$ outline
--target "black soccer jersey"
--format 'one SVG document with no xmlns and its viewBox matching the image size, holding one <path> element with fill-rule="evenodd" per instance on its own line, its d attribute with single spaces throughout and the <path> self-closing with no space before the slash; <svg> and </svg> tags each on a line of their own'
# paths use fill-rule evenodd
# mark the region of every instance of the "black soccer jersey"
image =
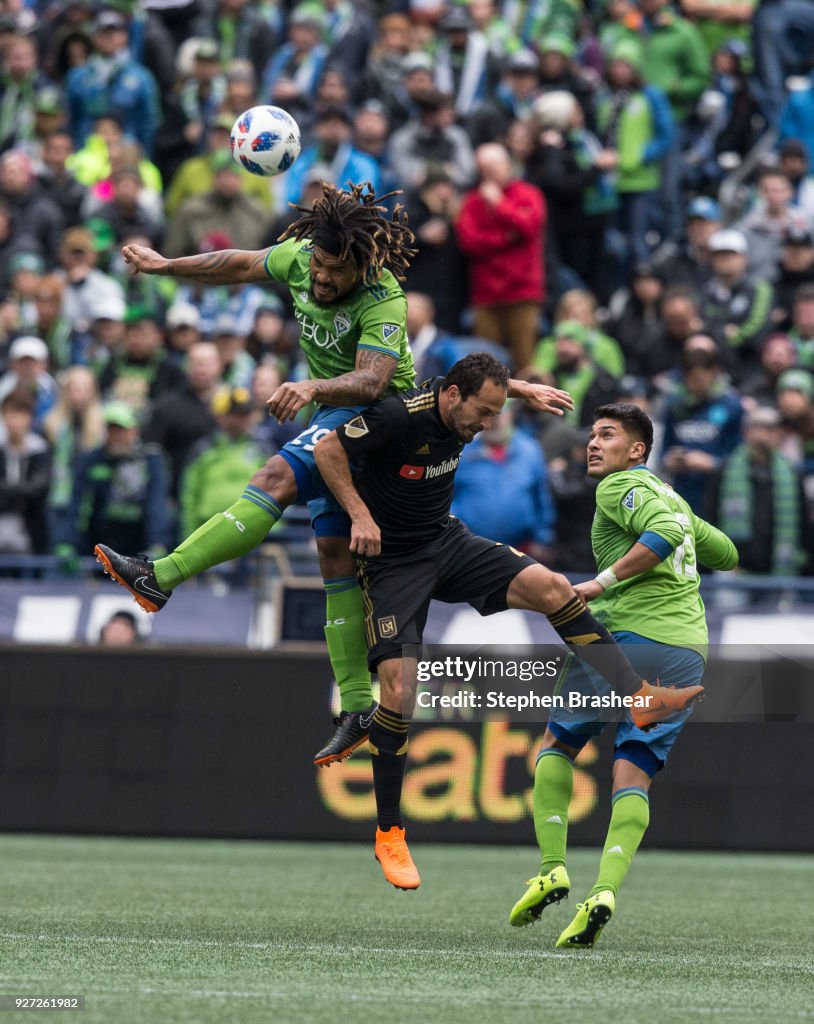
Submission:
<svg viewBox="0 0 814 1024">
<path fill-rule="evenodd" d="M 380 529 L 382 536 L 382 554 L 400 554 L 422 546 L 440 535 L 449 524 L 449 511 L 453 496 L 454 476 L 465 443 L 441 421 L 438 405 L 439 389 L 443 378 L 436 378 L 419 387 L 391 396 L 337 428 L 337 436 L 354 465 L 354 483 Z"/>
</svg>

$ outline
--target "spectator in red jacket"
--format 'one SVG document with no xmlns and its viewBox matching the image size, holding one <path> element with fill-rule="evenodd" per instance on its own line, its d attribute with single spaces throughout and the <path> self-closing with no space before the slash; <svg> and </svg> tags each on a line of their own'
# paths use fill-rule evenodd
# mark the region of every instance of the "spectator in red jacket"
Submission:
<svg viewBox="0 0 814 1024">
<path fill-rule="evenodd" d="M 490 143 L 479 147 L 475 153 L 481 183 L 466 194 L 456 225 L 460 247 L 469 260 L 470 297 L 475 313 L 474 334 L 510 348 L 514 368 L 519 371 L 530 364 L 539 333 L 538 320 L 545 294 L 544 261 L 543 257 L 546 208 L 544 196 L 538 188 L 514 177 L 509 153 L 502 145 Z"/>
</svg>

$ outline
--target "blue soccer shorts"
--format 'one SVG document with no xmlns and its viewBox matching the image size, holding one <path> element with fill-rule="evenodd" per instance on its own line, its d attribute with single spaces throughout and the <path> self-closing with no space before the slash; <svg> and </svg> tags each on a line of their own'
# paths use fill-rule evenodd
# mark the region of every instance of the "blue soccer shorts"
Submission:
<svg viewBox="0 0 814 1024">
<path fill-rule="evenodd" d="M 639 675 L 652 682 L 658 681 L 661 685 L 682 687 L 701 683 L 706 662 L 696 650 L 659 643 L 629 631 L 619 631 L 612 634 Z M 627 715 L 616 723 L 615 759 L 627 759 L 652 777 L 664 767 L 672 747 L 692 711 L 691 707 L 672 716 L 646 731 L 639 730 Z M 567 707 L 552 710 L 548 725 L 555 737 L 569 746 L 580 749 L 591 739 L 600 735 L 610 723 L 591 716 L 591 711 L 579 708 L 572 710 Z M 568 705 L 568 692 L 599 696 L 612 693 L 611 686 L 600 675 L 577 660 L 572 659 L 559 691 L 565 696 Z"/>
<path fill-rule="evenodd" d="M 307 504 L 311 518 L 312 526 L 317 536 L 350 537 L 350 519 L 339 503 L 327 489 L 317 469 L 313 451 L 317 442 L 366 408 L 362 406 L 347 408 L 319 406 L 312 417 L 306 430 L 285 444 L 279 453 L 292 469 L 297 484 L 298 500 Z"/>
</svg>

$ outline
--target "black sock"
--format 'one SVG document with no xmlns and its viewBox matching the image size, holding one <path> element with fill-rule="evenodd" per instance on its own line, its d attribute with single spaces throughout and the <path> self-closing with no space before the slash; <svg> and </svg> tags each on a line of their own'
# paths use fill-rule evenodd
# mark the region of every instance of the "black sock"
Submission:
<svg viewBox="0 0 814 1024">
<path fill-rule="evenodd" d="M 368 741 L 372 757 L 374 785 L 378 824 L 381 829 L 386 830 L 393 826 L 402 826 L 400 803 L 403 780 L 405 771 L 409 722 L 404 720 L 401 715 L 380 705 L 374 713 Z"/>
<path fill-rule="evenodd" d="M 635 671 L 622 650 L 605 627 L 585 607 L 576 595 L 566 605 L 548 616 L 550 622 L 575 656 L 595 670 L 622 696 L 631 696 L 641 688 L 643 680 Z"/>
</svg>

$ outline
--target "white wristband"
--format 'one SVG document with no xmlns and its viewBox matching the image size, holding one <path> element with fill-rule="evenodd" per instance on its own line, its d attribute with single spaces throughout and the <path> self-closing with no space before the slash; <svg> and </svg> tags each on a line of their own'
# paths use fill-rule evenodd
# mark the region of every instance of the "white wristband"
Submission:
<svg viewBox="0 0 814 1024">
<path fill-rule="evenodd" d="M 603 591 L 614 585 L 618 582 L 616 575 L 612 568 L 607 568 L 601 572 L 595 577 L 595 581 L 600 585 Z"/>
</svg>

